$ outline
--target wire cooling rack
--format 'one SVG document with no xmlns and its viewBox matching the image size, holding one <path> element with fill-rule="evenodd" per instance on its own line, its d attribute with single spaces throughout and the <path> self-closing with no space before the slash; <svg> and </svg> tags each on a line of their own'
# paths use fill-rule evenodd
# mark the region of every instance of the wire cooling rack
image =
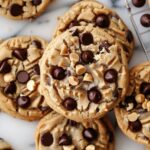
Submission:
<svg viewBox="0 0 150 150">
<path fill-rule="evenodd" d="M 150 14 L 150 0 L 147 0 L 144 6 L 140 7 L 141 8 L 136 7 L 132 4 L 132 0 L 125 0 L 126 8 L 128 9 L 130 16 L 131 21 L 136 33 L 139 40 L 141 44 L 141 46 L 142 46 L 148 61 L 150 61 L 150 27 L 147 28 L 142 26 L 140 22 L 140 19 L 142 15 L 147 13 Z"/>
</svg>

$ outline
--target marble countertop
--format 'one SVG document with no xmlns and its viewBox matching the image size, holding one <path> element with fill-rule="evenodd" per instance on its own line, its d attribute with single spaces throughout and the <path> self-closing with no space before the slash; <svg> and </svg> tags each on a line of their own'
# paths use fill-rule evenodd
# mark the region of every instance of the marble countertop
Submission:
<svg viewBox="0 0 150 150">
<path fill-rule="evenodd" d="M 55 27 L 57 23 L 57 17 L 61 16 L 69 7 L 71 5 L 78 0 L 54 0 L 54 1 L 49 7 L 44 14 L 43 14 L 35 20 L 31 21 L 15 21 L 7 19 L 3 17 L 0 17 L 0 39 L 6 39 L 14 36 L 21 35 L 38 35 L 50 41 L 51 38 Z M 34 134 L 37 124 L 37 122 L 28 122 L 13 118 L 10 116 L 1 112 L 0 115 L 0 137 L 4 138 L 5 139 L 12 145 L 15 150 L 35 150 L 34 139 Z M 116 150 L 127 150 L 125 149 L 132 150 L 134 149 L 139 150 L 143 150 L 144 146 L 138 144 L 129 139 L 125 136 L 122 133 L 117 127 L 116 129 Z M 102 2 L 106 4 L 107 6 L 112 7 L 116 10 L 129 27 L 133 32 L 136 38 L 136 35 L 133 28 L 129 18 L 129 14 L 124 6 L 124 0 L 99 0 Z M 136 46 L 133 57 L 130 63 L 130 67 L 136 64 L 146 61 L 146 57 L 144 52 L 137 38 L 136 39 Z M 112 120 L 114 121 L 113 117 Z"/>
</svg>

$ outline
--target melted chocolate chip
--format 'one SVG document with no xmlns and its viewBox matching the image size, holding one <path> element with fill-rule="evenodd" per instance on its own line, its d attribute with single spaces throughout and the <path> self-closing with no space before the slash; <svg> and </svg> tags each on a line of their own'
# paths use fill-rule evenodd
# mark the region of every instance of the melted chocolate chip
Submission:
<svg viewBox="0 0 150 150">
<path fill-rule="evenodd" d="M 27 49 L 17 49 L 13 51 L 12 54 L 13 56 L 22 61 L 26 60 L 27 58 Z"/>
<path fill-rule="evenodd" d="M 131 43 L 133 40 L 134 39 L 133 36 L 132 32 L 129 30 L 126 32 L 126 39 L 129 40 L 127 41 Z"/>
<path fill-rule="evenodd" d="M 97 131 L 95 129 L 91 128 L 88 128 L 83 131 L 83 136 L 88 142 L 92 142 L 92 141 L 97 139 L 98 135 Z"/>
<path fill-rule="evenodd" d="M 7 60 L 4 60 L 0 62 L 0 73 L 5 74 L 10 72 L 11 71 L 11 67 L 9 63 L 8 64 Z"/>
<path fill-rule="evenodd" d="M 117 81 L 118 77 L 118 72 L 114 69 L 109 69 L 105 71 L 104 75 L 104 79 L 106 82 L 113 83 Z"/>
<path fill-rule="evenodd" d="M 40 5 L 42 2 L 42 0 L 32 0 L 32 4 L 36 6 Z"/>
<path fill-rule="evenodd" d="M 80 37 L 80 42 L 84 45 L 88 45 L 93 43 L 94 42 L 93 37 L 93 36 L 90 32 L 87 32 L 83 33 Z"/>
<path fill-rule="evenodd" d="M 142 124 L 138 118 L 137 120 L 133 122 L 129 122 L 129 129 L 133 132 L 137 132 L 141 131 L 142 127 Z"/>
<path fill-rule="evenodd" d="M 81 59 L 83 63 L 88 64 L 93 62 L 94 60 L 94 56 L 92 51 L 83 51 L 81 54 Z"/>
<path fill-rule="evenodd" d="M 54 67 L 53 68 L 51 72 L 52 77 L 57 80 L 63 80 L 66 76 L 66 71 L 61 67 L 56 66 Z"/>
<path fill-rule="evenodd" d="M 42 145 L 47 146 L 48 146 L 52 145 L 53 141 L 53 137 L 51 133 L 49 132 L 47 132 L 43 134 L 42 133 L 41 140 Z"/>
<path fill-rule="evenodd" d="M 75 127 L 79 124 L 78 123 L 72 120 L 68 120 L 67 124 L 71 126 Z"/>
<path fill-rule="evenodd" d="M 108 41 L 103 41 L 99 46 L 99 50 L 101 51 L 104 47 L 106 51 L 109 52 L 110 43 L 109 45 Z"/>
<path fill-rule="evenodd" d="M 145 14 L 143 15 L 142 15 L 140 20 L 141 24 L 145 27 L 150 27 L 150 14 Z"/>
<path fill-rule="evenodd" d="M 94 103 L 99 103 L 101 101 L 102 97 L 101 93 L 100 92 L 97 88 L 94 88 L 90 89 L 87 93 L 89 101 L 93 102 Z"/>
<path fill-rule="evenodd" d="M 110 22 L 109 17 L 109 16 L 104 14 L 100 14 L 96 19 L 96 25 L 102 28 L 106 28 L 109 27 Z"/>
<path fill-rule="evenodd" d="M 77 108 L 77 102 L 72 98 L 69 97 L 65 99 L 62 104 L 64 107 L 65 108 L 69 111 L 71 111 Z"/>
<path fill-rule="evenodd" d="M 20 15 L 22 15 L 23 11 L 23 7 L 21 5 L 17 4 L 12 4 L 9 9 L 11 15 L 16 17 Z"/>
<path fill-rule="evenodd" d="M 17 98 L 17 102 L 18 106 L 20 106 L 22 108 L 28 108 L 30 106 L 31 102 L 30 98 L 27 96 L 20 96 L 18 97 Z"/>
<path fill-rule="evenodd" d="M 4 89 L 4 93 L 7 94 L 14 94 L 16 92 L 16 88 L 17 88 L 15 83 L 14 82 L 10 82 Z"/>
<path fill-rule="evenodd" d="M 36 64 L 33 68 L 33 70 L 34 74 L 39 75 L 40 75 L 40 68 L 38 64 Z"/>
<path fill-rule="evenodd" d="M 71 137 L 64 133 L 59 139 L 59 145 L 71 145 L 72 144 L 72 140 Z"/>
<path fill-rule="evenodd" d="M 33 40 L 35 41 L 32 41 L 32 45 L 33 45 L 39 49 L 42 49 L 42 45 L 40 41 L 36 40 Z"/>
<path fill-rule="evenodd" d="M 150 94 L 150 83 L 147 82 L 143 82 L 140 86 L 140 92 L 146 96 Z"/>
<path fill-rule="evenodd" d="M 147 0 L 132 0 L 133 5 L 136 7 L 141 7 L 145 5 L 146 1 Z"/>
<path fill-rule="evenodd" d="M 17 77 L 16 77 L 19 83 L 25 84 L 26 83 L 29 81 L 30 77 L 28 73 L 29 72 L 24 71 L 20 71 L 17 73 Z"/>
</svg>

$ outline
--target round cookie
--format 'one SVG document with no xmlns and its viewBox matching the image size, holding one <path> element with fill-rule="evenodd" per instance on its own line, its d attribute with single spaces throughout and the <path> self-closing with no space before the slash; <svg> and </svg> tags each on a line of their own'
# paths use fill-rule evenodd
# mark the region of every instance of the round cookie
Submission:
<svg viewBox="0 0 150 150">
<path fill-rule="evenodd" d="M 138 66 L 132 68 L 130 72 L 130 82 L 127 94 L 124 102 L 123 100 L 115 110 L 115 114 L 117 119 L 117 121 L 122 131 L 130 138 L 140 143 L 149 145 L 150 143 L 150 101 L 150 62 L 148 62 L 143 64 L 137 65 Z"/>
<path fill-rule="evenodd" d="M 74 27 L 67 31 L 63 33 L 51 42 L 47 48 L 42 58 L 40 63 L 41 73 L 41 91 L 44 96 L 47 97 L 46 100 L 47 104 L 54 110 L 72 120 L 81 121 L 101 117 L 113 108 L 125 96 L 128 84 L 128 74 L 126 57 L 122 48 L 111 36 L 102 30 L 97 27 L 93 28 L 91 25 L 87 26 Z"/>
<path fill-rule="evenodd" d="M 115 149 L 114 138 L 114 130 L 111 124 L 107 119 L 106 117 L 99 120 L 97 120 L 90 122 L 78 123 L 74 121 L 68 119 L 54 112 L 51 112 L 51 113 L 44 117 L 40 122 L 37 128 L 36 133 L 35 141 L 36 143 L 36 150 L 55 150 L 53 149 L 62 150 L 101 150 L 99 149 L 108 150 L 113 150 Z"/>
<path fill-rule="evenodd" d="M 0 15 L 5 16 L 12 19 L 32 19 L 38 16 L 45 10 L 48 5 L 52 0 L 1 0 L 0 3 Z"/>
<path fill-rule="evenodd" d="M 19 36 L 21 37 L 17 37 L 9 39 L 3 42 L 0 46 L 0 98 L 1 96 L 0 105 L 0 109 L 5 112 L 15 117 L 27 120 L 34 120 L 39 119 L 51 110 L 50 109 L 44 99 L 44 97 L 39 94 L 40 71 L 39 64 L 39 60 L 41 57 L 47 45 L 47 42 L 41 38 L 36 36 Z"/>
<path fill-rule="evenodd" d="M 79 26 L 83 25 L 87 26 L 87 24 L 91 24 L 91 25 L 99 27 L 103 29 L 115 38 L 118 42 L 122 43 L 125 52 L 129 61 L 130 57 L 131 58 L 133 52 L 134 44 L 134 40 L 133 36 L 131 32 L 124 23 L 118 15 L 113 11 L 109 9 L 102 4 L 94 0 L 88 0 L 86 1 L 82 1 L 78 3 L 77 3 L 66 12 L 63 16 L 59 18 L 59 20 L 54 36 L 55 38 L 58 34 L 59 35 L 67 29 L 71 28 L 74 26 Z"/>
<path fill-rule="evenodd" d="M 5 139 L 0 138 L 0 150 L 13 150 L 11 146 L 5 141 L 3 140 Z"/>
</svg>

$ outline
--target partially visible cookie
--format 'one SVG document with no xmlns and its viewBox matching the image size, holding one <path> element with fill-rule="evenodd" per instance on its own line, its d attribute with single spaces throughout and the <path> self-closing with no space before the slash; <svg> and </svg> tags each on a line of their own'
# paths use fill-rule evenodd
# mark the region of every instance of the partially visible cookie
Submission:
<svg viewBox="0 0 150 150">
<path fill-rule="evenodd" d="M 5 139 L 0 138 L 0 150 L 13 150 L 11 146 L 10 147 L 10 143 L 9 145 L 6 141 L 3 140 Z"/>
<path fill-rule="evenodd" d="M 126 57 L 123 50 L 122 46 L 117 43 L 111 36 L 102 30 L 97 27 L 93 28 L 93 26 L 86 26 L 74 27 L 67 31 L 63 33 L 51 42 L 47 48 L 41 60 L 40 66 L 41 68 L 41 90 L 42 94 L 46 97 L 47 104 L 51 106 L 51 108 L 65 116 L 73 120 L 80 121 L 92 119 L 101 117 L 113 108 L 114 108 L 116 104 L 120 102 L 120 100 L 124 98 L 128 85 L 128 74 Z"/>
<path fill-rule="evenodd" d="M 89 0 L 85 1 L 82 1 L 78 3 L 77 3 L 67 11 L 64 15 L 60 17 L 54 36 L 55 38 L 58 34 L 59 35 L 66 30 L 73 27 L 74 26 L 86 26 L 89 24 L 93 25 L 91 26 L 96 26 L 102 28 L 106 32 L 112 36 L 123 45 L 125 53 L 126 53 L 128 60 L 131 58 L 133 52 L 134 44 L 134 40 L 133 36 L 131 32 L 124 23 L 118 15 L 113 11 L 109 9 L 102 4 L 94 0 Z"/>
<path fill-rule="evenodd" d="M 36 133 L 35 141 L 36 143 L 36 150 L 88 150 L 101 150 L 99 149 L 108 150 L 114 150 L 115 145 L 114 140 L 114 131 L 112 125 L 106 117 L 101 119 L 102 120 L 97 120 L 90 122 L 78 123 L 74 121 L 68 119 L 54 112 L 51 112 L 51 113 L 44 117 L 40 122 L 37 128 Z"/>
<path fill-rule="evenodd" d="M 41 57 L 47 45 L 47 42 L 41 38 L 36 36 L 19 36 L 21 37 L 17 37 L 9 39 L 3 42 L 0 46 L 0 99 L 0 106 L 1 110 L 6 112 L 15 117 L 27 120 L 34 120 L 39 119 L 45 115 L 46 113 L 50 111 L 50 109 L 46 103 L 44 99 L 44 97 L 39 94 L 40 71 L 39 64 L 39 60 Z"/>
<path fill-rule="evenodd" d="M 2 15 L 12 19 L 32 19 L 38 16 L 44 11 L 45 11 L 46 7 L 48 7 L 48 4 L 53 0 L 0 0 L 0 15 Z"/>
<path fill-rule="evenodd" d="M 146 62 L 148 63 L 141 64 L 131 69 L 130 74 L 130 82 L 127 94 L 125 99 L 126 100 L 121 102 L 119 106 L 115 109 L 115 113 L 117 120 L 118 123 L 122 131 L 130 138 L 140 143 L 149 145 L 150 143 L 150 62 Z"/>
</svg>

